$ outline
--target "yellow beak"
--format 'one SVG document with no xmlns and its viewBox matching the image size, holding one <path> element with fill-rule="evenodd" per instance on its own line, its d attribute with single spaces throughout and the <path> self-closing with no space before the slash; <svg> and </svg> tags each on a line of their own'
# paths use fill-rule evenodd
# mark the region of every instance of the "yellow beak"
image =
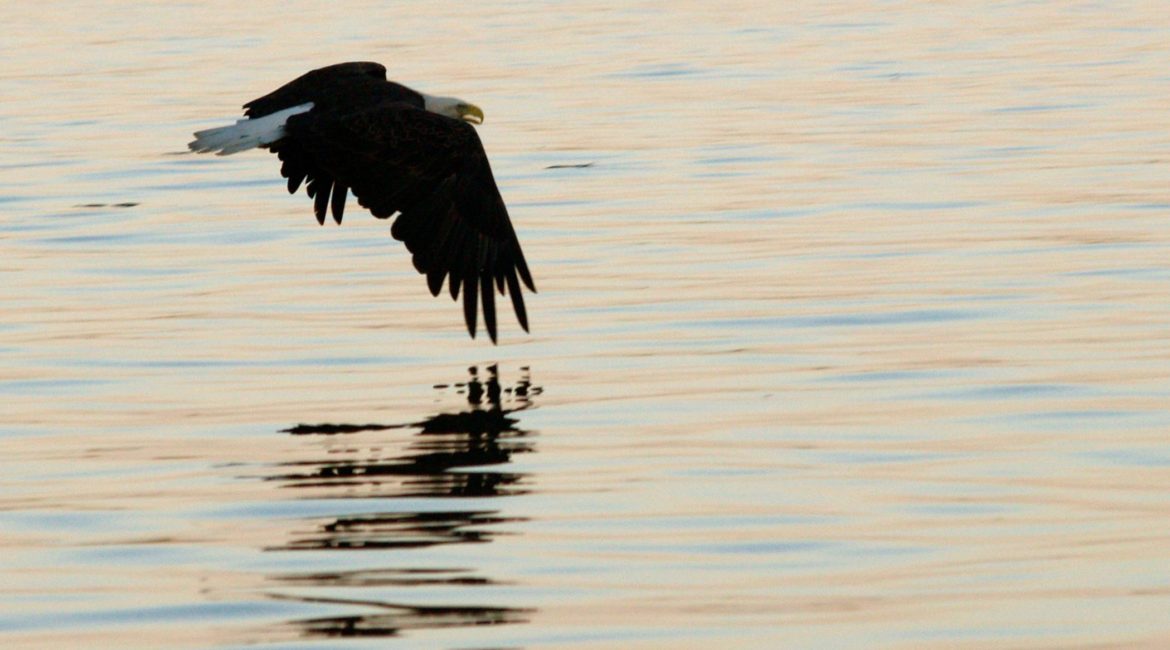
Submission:
<svg viewBox="0 0 1170 650">
<path fill-rule="evenodd" d="M 459 104 L 456 108 L 461 118 L 469 123 L 478 124 L 482 124 L 484 120 L 484 113 L 479 107 L 472 104 Z"/>
</svg>

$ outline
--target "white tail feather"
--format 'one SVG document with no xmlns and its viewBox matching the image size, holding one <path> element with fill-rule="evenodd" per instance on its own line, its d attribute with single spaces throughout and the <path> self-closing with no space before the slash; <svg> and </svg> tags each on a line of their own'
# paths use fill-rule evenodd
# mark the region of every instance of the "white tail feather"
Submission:
<svg viewBox="0 0 1170 650">
<path fill-rule="evenodd" d="M 314 104 L 310 102 L 276 112 L 262 117 L 241 119 L 232 125 L 204 130 L 194 133 L 196 139 L 188 144 L 191 150 L 198 153 L 214 152 L 218 155 L 226 155 L 273 143 L 284 136 L 284 125 L 289 117 L 311 110 Z"/>
</svg>

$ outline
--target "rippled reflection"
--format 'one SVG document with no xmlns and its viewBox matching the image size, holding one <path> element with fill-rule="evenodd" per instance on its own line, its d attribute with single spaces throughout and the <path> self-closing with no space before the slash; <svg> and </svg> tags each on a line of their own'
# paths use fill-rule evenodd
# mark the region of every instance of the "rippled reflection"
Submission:
<svg viewBox="0 0 1170 650">
<path fill-rule="evenodd" d="M 524 473 L 499 471 L 516 454 L 534 451 L 531 434 L 518 427 L 517 413 L 529 407 L 541 388 L 532 386 L 525 367 L 515 385 L 501 385 L 496 366 L 489 366 L 482 378 L 478 368 L 469 368 L 469 381 L 434 387 L 441 391 L 456 391 L 466 396 L 467 408 L 458 412 L 440 413 L 416 423 L 364 424 L 301 424 L 284 431 L 297 436 L 353 436 L 354 444 L 328 451 L 328 457 L 279 465 L 279 473 L 268 478 L 289 488 L 307 490 L 316 498 L 336 498 L 355 507 L 371 498 L 437 498 L 435 509 L 409 510 L 343 512 L 306 520 L 281 543 L 266 548 L 270 551 L 369 551 L 372 557 L 401 563 L 401 556 L 386 557 L 377 553 L 442 545 L 490 542 L 500 532 L 499 524 L 522 522 L 523 518 L 505 515 L 495 500 L 492 508 L 446 508 L 439 505 L 452 498 L 478 499 L 522 494 L 531 489 Z M 378 567 L 272 575 L 269 579 L 285 587 L 329 588 L 329 596 L 274 594 L 275 598 L 318 604 L 360 606 L 362 614 L 312 618 L 291 621 L 303 634 L 313 636 L 390 636 L 409 629 L 525 622 L 532 609 L 469 605 L 415 605 L 359 596 L 361 590 L 392 590 L 398 596 L 406 589 L 489 586 L 497 583 L 468 568 L 434 566 Z M 416 431 L 402 449 L 378 432 L 411 429 Z M 336 596 L 339 590 L 359 590 L 353 598 Z"/>
<path fill-rule="evenodd" d="M 405 630 L 416 629 L 481 625 L 493 625 L 527 622 L 531 610 L 513 608 L 452 606 L 415 606 L 384 602 L 328 598 L 309 598 L 297 597 L 296 600 L 312 603 L 339 605 L 352 605 L 386 610 L 382 613 L 304 619 L 294 622 L 307 636 L 346 637 L 369 636 L 394 636 Z"/>
</svg>

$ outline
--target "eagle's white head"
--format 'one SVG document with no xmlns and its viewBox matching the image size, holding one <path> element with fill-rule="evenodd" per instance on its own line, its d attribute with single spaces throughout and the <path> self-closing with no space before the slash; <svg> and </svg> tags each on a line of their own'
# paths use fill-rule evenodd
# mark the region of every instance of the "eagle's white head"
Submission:
<svg viewBox="0 0 1170 650">
<path fill-rule="evenodd" d="M 478 106 L 457 98 L 449 97 L 432 96 L 424 93 L 420 93 L 424 100 L 424 106 L 426 110 L 455 119 L 466 121 L 473 124 L 482 124 L 484 120 L 484 113 Z"/>
</svg>

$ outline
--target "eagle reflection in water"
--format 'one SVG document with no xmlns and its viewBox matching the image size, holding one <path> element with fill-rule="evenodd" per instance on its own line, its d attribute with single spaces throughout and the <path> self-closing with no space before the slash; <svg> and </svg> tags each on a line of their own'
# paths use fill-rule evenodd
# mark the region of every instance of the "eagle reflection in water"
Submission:
<svg viewBox="0 0 1170 650">
<path fill-rule="evenodd" d="M 422 498 L 436 500 L 434 509 L 404 511 L 344 513 L 306 520 L 284 543 L 265 549 L 271 551 L 386 551 L 424 548 L 438 545 L 491 542 L 500 525 L 523 521 L 490 508 L 447 508 L 439 501 L 452 498 L 473 499 L 523 494 L 529 490 L 524 473 L 498 471 L 515 454 L 533 452 L 532 435 L 517 426 L 516 413 L 530 407 L 540 388 L 531 385 L 527 368 L 521 368 L 522 378 L 511 386 L 501 385 L 495 365 L 487 367 L 486 379 L 472 366 L 468 382 L 435 386 L 436 390 L 457 391 L 466 395 L 467 408 L 458 412 L 437 414 L 420 422 L 404 424 L 302 424 L 284 431 L 295 436 L 345 436 L 348 444 L 372 434 L 368 445 L 352 444 L 329 450 L 328 458 L 282 464 L 278 475 L 268 477 L 288 488 L 304 489 L 317 498 L 336 498 L 353 507 L 352 499 Z M 360 597 L 364 588 L 375 588 L 383 595 L 387 589 L 472 587 L 497 584 L 468 567 L 429 566 L 353 568 L 348 561 L 346 570 L 274 575 L 269 578 L 284 587 L 328 587 L 329 597 L 272 594 L 275 598 L 327 605 L 360 607 L 372 613 L 297 620 L 291 623 L 306 636 L 394 636 L 405 630 L 526 622 L 533 610 L 513 607 L 415 605 Z M 395 449 L 379 432 L 398 429 L 417 431 L 404 449 Z M 355 597 L 339 597 L 339 590 Z"/>
</svg>

